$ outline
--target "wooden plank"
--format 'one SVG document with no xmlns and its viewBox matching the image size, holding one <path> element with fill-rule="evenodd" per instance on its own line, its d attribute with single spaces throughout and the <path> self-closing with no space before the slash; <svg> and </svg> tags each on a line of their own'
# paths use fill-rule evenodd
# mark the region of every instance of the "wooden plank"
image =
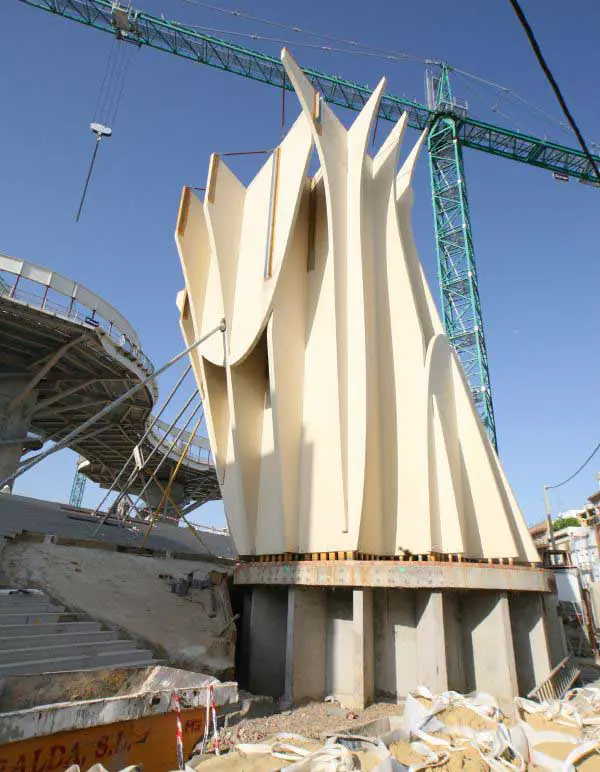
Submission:
<svg viewBox="0 0 600 772">
<path fill-rule="evenodd" d="M 181 197 L 178 217 L 177 222 L 177 232 L 179 236 L 183 235 L 186 227 L 190 200 L 191 190 L 189 186 L 184 186 Z"/>
</svg>

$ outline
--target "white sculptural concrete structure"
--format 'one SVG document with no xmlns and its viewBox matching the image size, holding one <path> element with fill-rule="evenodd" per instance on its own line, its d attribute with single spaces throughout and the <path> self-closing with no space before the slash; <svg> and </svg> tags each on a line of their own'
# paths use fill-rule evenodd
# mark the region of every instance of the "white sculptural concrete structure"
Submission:
<svg viewBox="0 0 600 772">
<path fill-rule="evenodd" d="M 194 352 L 195 373 L 203 394 L 207 423 L 231 533 L 240 555 L 352 551 L 380 555 L 447 553 L 473 558 L 508 558 L 537 562 L 538 557 L 513 494 L 472 403 L 460 363 L 446 338 L 416 251 L 411 228 L 412 177 L 423 136 L 397 170 L 406 117 L 399 121 L 373 159 L 367 151 L 385 79 L 347 131 L 285 51 L 282 58 L 301 105 L 300 117 L 246 188 L 218 156 L 212 155 L 204 204 L 188 188 L 184 192 L 176 237 L 187 287 L 180 300 L 183 333 L 189 344 L 226 318 L 225 342 L 215 337 Z M 307 176 L 314 146 L 321 166 L 315 175 Z"/>
<path fill-rule="evenodd" d="M 373 158 L 367 150 L 384 80 L 347 131 L 322 100 L 285 50 L 282 60 L 302 108 L 298 119 L 246 188 L 217 154 L 212 156 L 204 201 L 184 188 L 175 235 L 187 288 L 178 297 L 182 330 L 188 345 L 212 331 L 224 317 L 227 330 L 196 347 L 190 355 L 204 403 L 206 420 L 231 534 L 242 559 L 233 578 L 243 593 L 238 679 L 253 692 L 289 698 L 335 696 L 346 705 L 365 706 L 377 692 L 400 696 L 423 682 L 435 691 L 477 689 L 508 697 L 529 692 L 565 655 L 551 573 L 536 567 L 539 559 L 505 475 L 474 408 L 462 369 L 445 335 L 418 257 L 411 230 L 412 176 L 423 136 L 397 169 L 406 118 L 400 120 Z M 309 175 L 315 147 L 320 167 Z"/>
</svg>

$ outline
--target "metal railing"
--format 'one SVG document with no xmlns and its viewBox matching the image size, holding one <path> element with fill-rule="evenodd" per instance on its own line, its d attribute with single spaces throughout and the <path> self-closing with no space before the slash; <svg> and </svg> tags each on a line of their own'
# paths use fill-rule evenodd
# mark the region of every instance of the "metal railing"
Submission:
<svg viewBox="0 0 600 772">
<path fill-rule="evenodd" d="M 580 675 L 580 668 L 572 656 L 568 656 L 559 663 L 551 672 L 547 679 L 528 693 L 527 697 L 541 702 L 551 700 L 562 699 L 567 692 Z"/>
<path fill-rule="evenodd" d="M 185 525 L 186 528 L 191 528 L 195 531 L 201 534 L 209 533 L 224 536 L 229 536 L 230 534 L 228 527 L 220 528 L 205 524 L 193 523 L 189 521 Z M 173 525 L 181 527 L 184 527 L 181 519 L 177 516 L 162 513 L 160 517 L 160 521 Z"/>
<path fill-rule="evenodd" d="M 565 550 L 556 550 L 546 549 L 542 554 L 543 564 L 545 568 L 564 568 L 572 566 L 571 553 Z"/>
<path fill-rule="evenodd" d="M 189 438 L 189 432 L 184 432 L 180 438 L 176 441 L 170 451 L 170 455 L 177 456 L 181 455 L 185 451 L 185 459 L 189 462 L 207 465 L 214 465 L 214 461 L 212 452 L 206 438 L 197 436 L 193 438 L 187 449 L 186 448 Z M 176 426 L 169 430 L 169 426 L 165 423 L 161 421 L 157 421 L 148 436 L 154 444 L 159 445 L 163 448 L 169 447 L 179 432 L 179 428 Z"/>
<path fill-rule="evenodd" d="M 0 272 L 0 296 L 4 296 L 28 306 L 77 323 L 100 329 L 123 351 L 126 357 L 131 359 L 139 365 L 145 373 L 150 374 L 154 371 L 154 366 L 146 354 L 114 322 L 106 318 L 97 310 L 86 306 L 80 301 L 61 293 L 55 288 L 29 278 L 24 279 L 20 275 L 16 275 L 10 284 Z M 41 294 L 28 290 L 23 285 L 24 281 L 35 284 L 43 290 Z M 7 272 L 7 276 L 15 276 Z"/>
</svg>

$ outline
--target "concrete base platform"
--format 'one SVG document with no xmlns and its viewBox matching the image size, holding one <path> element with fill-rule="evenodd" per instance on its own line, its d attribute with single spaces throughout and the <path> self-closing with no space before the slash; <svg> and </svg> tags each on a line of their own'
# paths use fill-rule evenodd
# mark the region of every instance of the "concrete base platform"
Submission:
<svg viewBox="0 0 600 772">
<path fill-rule="evenodd" d="M 537 569 L 510 569 L 520 573 L 518 580 L 496 571 L 497 567 L 481 567 L 480 578 L 485 589 L 475 589 L 457 581 L 457 573 L 444 574 L 444 567 L 436 567 L 437 582 L 432 581 L 431 565 L 424 566 L 419 587 L 414 565 L 410 581 L 403 586 L 332 586 L 323 580 L 319 587 L 283 582 L 269 585 L 257 582 L 256 568 L 269 567 L 269 579 L 274 573 L 289 577 L 296 565 L 255 564 L 238 566 L 234 583 L 241 587 L 251 578 L 255 582 L 245 587 L 242 639 L 244 643 L 244 666 L 239 675 L 251 691 L 295 701 L 306 697 L 321 699 L 331 694 L 348 707 L 362 708 L 380 695 L 400 699 L 421 683 L 438 692 L 450 689 L 465 693 L 477 689 L 505 699 L 526 694 L 549 675 L 551 669 L 566 655 L 555 609 L 548 572 Z M 377 562 L 361 571 L 374 571 L 383 563 Z M 496 572 L 492 590 L 488 589 L 491 572 Z M 322 580 L 328 568 L 321 564 Z"/>
</svg>

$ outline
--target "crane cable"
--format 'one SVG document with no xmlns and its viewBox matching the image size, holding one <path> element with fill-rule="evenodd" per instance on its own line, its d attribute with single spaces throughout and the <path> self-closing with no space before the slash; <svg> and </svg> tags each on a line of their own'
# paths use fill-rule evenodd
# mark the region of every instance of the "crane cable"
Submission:
<svg viewBox="0 0 600 772">
<path fill-rule="evenodd" d="M 443 63 L 435 59 L 420 57 L 402 52 L 393 51 L 351 39 L 338 37 L 242 12 L 234 9 L 219 6 L 199 0 L 180 0 L 185 3 L 203 8 L 207 10 L 228 15 L 241 20 L 253 21 L 268 26 L 353 47 L 349 49 L 325 45 L 318 45 L 304 41 L 265 36 L 250 32 L 243 32 L 200 25 L 185 25 L 190 28 L 205 32 L 285 45 L 291 45 L 320 50 L 326 53 L 335 53 L 376 58 L 386 61 L 418 63 L 437 67 Z M 568 124 L 549 114 L 539 106 L 529 101 L 508 87 L 456 67 L 449 65 L 451 71 L 460 75 L 466 80 L 468 78 L 500 91 L 502 96 L 512 98 L 523 110 L 539 120 L 543 120 L 556 127 L 562 132 L 568 132 Z M 516 126 L 517 130 L 526 132 L 525 127 L 514 118 L 496 107 L 491 110 Z M 587 140 L 589 145 L 595 148 L 600 147 L 597 143 Z"/>
<path fill-rule="evenodd" d="M 259 17 L 229 8 L 225 8 L 197 0 L 182 0 L 182 2 L 201 7 L 211 11 L 217 12 L 250 21 L 308 36 L 369 50 L 382 55 L 382 57 L 400 59 L 430 65 L 440 65 L 441 62 L 405 53 L 395 52 L 373 46 L 369 44 L 364 44 L 359 41 L 334 36 L 324 33 L 309 30 L 268 19 Z M 284 41 L 298 46 L 298 41 Z M 345 53 L 361 53 L 357 51 L 343 51 Z M 272 39 L 273 42 L 285 42 L 278 39 Z M 335 50 L 325 46 L 323 50 Z M 310 47 L 320 47 L 314 45 Z"/>
<path fill-rule="evenodd" d="M 600 183 L 600 171 L 595 161 L 588 148 L 584 138 L 577 124 L 568 107 L 561 91 L 543 55 L 534 33 L 518 1 L 519 0 L 509 0 L 524 30 L 538 62 L 544 73 L 557 99 L 568 122 L 576 136 L 582 149 L 597 177 Z"/>
<path fill-rule="evenodd" d="M 329 53 L 337 53 L 395 61 L 419 61 L 413 60 L 407 55 L 399 54 L 393 54 L 383 55 L 373 51 L 363 50 L 354 50 L 289 39 L 260 35 L 256 33 L 246 32 L 239 32 L 234 30 L 210 27 L 205 25 L 197 25 L 187 24 L 186 28 L 197 30 L 201 32 L 248 39 L 270 43 L 276 43 L 281 45 L 310 48 Z M 425 63 L 425 59 L 423 61 L 419 63 Z"/>
<path fill-rule="evenodd" d="M 117 116 L 131 59 L 131 44 L 126 44 L 123 40 L 115 39 L 111 49 L 98 95 L 93 120 L 101 122 L 113 128 Z"/>
<path fill-rule="evenodd" d="M 511 89 L 489 80 L 450 66 L 450 71 L 459 76 L 463 85 L 476 99 L 481 101 L 492 112 L 500 116 L 515 126 L 521 133 L 534 133 L 530 130 L 528 131 L 524 125 L 500 108 L 501 99 L 514 100 L 509 107 L 522 111 L 535 120 L 547 124 L 565 134 L 570 134 L 571 130 L 569 124 L 556 118 L 537 105 L 529 101 Z M 493 105 L 489 103 L 482 86 L 487 86 L 500 92 Z M 596 150 L 600 149 L 600 144 L 587 138 L 588 145 Z M 474 89 L 479 85 L 480 91 Z M 469 79 L 474 82 L 469 84 Z"/>
<path fill-rule="evenodd" d="M 118 112 L 131 59 L 130 46 L 120 39 L 116 38 L 111 48 L 99 91 L 90 129 L 95 135 L 95 144 L 75 219 L 79 223 L 100 144 L 103 138 L 111 136 Z"/>
<path fill-rule="evenodd" d="M 507 95 L 503 90 L 493 104 L 490 104 L 481 94 L 477 92 L 462 73 L 460 76 L 465 89 L 475 98 L 483 102 L 490 111 L 500 116 L 510 123 L 514 125 L 518 131 L 524 133 L 524 126 L 518 121 L 500 108 L 500 104 L 502 97 Z"/>
<path fill-rule="evenodd" d="M 464 79 L 470 79 L 486 86 L 489 86 L 502 92 L 503 96 L 511 97 L 516 101 L 520 102 L 528 112 L 532 115 L 543 118 L 564 130 L 568 128 L 567 124 L 559 120 L 546 112 L 541 107 L 530 102 L 520 95 L 511 89 L 503 85 L 461 69 L 460 68 L 450 67 L 453 73 L 459 74 Z"/>
</svg>

